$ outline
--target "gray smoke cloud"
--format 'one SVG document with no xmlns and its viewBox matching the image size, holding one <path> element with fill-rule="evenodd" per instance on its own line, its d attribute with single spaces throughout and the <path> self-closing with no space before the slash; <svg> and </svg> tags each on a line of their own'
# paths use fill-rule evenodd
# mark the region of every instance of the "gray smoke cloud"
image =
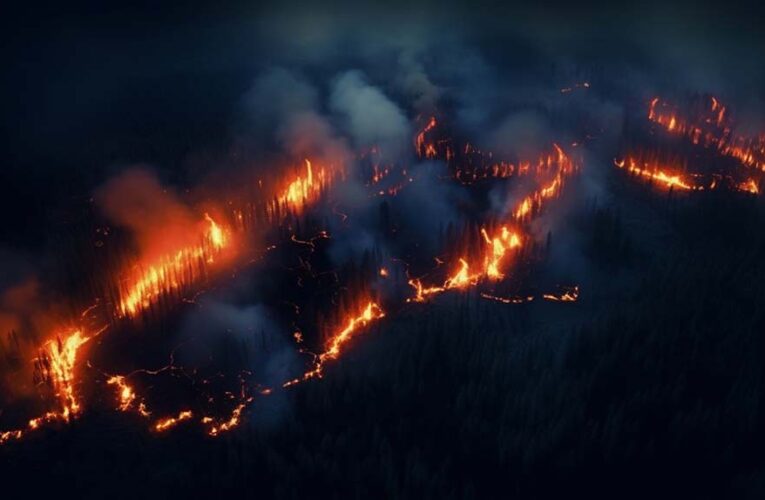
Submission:
<svg viewBox="0 0 765 500">
<path fill-rule="evenodd" d="M 368 84 L 360 71 L 348 71 L 338 76 L 334 82 L 330 99 L 330 108 L 340 116 L 345 133 L 353 137 L 356 147 L 362 149 L 378 145 L 386 158 L 398 158 L 409 145 L 411 134 L 407 121 L 402 111 L 378 89 Z"/>
</svg>

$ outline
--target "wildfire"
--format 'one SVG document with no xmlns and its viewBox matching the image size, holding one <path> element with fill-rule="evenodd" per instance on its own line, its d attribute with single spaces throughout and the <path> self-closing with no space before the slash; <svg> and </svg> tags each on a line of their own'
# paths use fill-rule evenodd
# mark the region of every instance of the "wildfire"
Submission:
<svg viewBox="0 0 765 500">
<path fill-rule="evenodd" d="M 118 407 L 120 411 L 130 411 L 133 407 L 137 397 L 134 390 L 127 382 L 124 376 L 115 375 L 110 377 L 107 381 L 107 385 L 113 385 L 117 387 L 118 391 Z M 147 409 L 144 402 L 140 402 L 136 408 L 137 413 L 144 417 L 149 417 L 150 413 Z"/>
<path fill-rule="evenodd" d="M 486 275 L 492 279 L 501 279 L 505 276 L 500 270 L 500 264 L 507 251 L 511 249 L 520 247 L 521 243 L 519 237 L 516 233 L 512 233 L 503 225 L 499 235 L 490 238 L 486 230 L 482 228 L 481 232 L 487 244 L 490 245 L 492 250 L 490 255 L 486 257 L 484 268 Z"/>
<path fill-rule="evenodd" d="M 556 173 L 552 180 L 521 200 L 513 213 L 515 220 L 524 220 L 534 211 L 540 210 L 546 200 L 555 198 L 559 195 L 564 183 L 564 179 L 575 171 L 576 167 L 572 161 L 557 144 L 553 144 L 556 151 L 556 158 L 555 163 L 558 168 Z M 552 160 L 548 160 L 549 165 Z"/>
<path fill-rule="evenodd" d="M 191 419 L 193 416 L 193 412 L 189 410 L 184 410 L 179 412 L 177 416 L 165 418 L 158 421 L 154 424 L 153 429 L 158 432 L 163 432 L 175 426 L 181 422 Z"/>
<path fill-rule="evenodd" d="M 670 167 L 651 160 L 642 160 L 634 156 L 628 156 L 624 159 L 614 160 L 615 167 L 626 168 L 628 172 L 656 182 L 669 188 L 676 188 L 684 190 L 699 190 L 704 189 L 703 186 L 692 185 L 679 174 L 673 173 L 674 167 Z"/>
<path fill-rule="evenodd" d="M 420 279 L 409 279 L 408 284 L 415 289 L 415 296 L 407 300 L 413 302 L 424 302 L 427 296 L 438 294 L 453 289 L 461 289 L 478 283 L 480 279 L 485 277 L 494 280 L 502 279 L 504 275 L 501 265 L 508 251 L 521 247 L 521 239 L 518 233 L 509 230 L 507 226 L 502 226 L 497 234 L 490 236 L 485 228 L 481 228 L 481 235 L 487 246 L 484 251 L 485 255 L 477 260 L 483 263 L 477 272 L 470 272 L 470 265 L 466 257 L 459 258 L 459 268 L 447 278 L 443 285 L 439 286 L 424 287 Z"/>
<path fill-rule="evenodd" d="M 204 274 L 204 265 L 214 264 L 214 256 L 222 251 L 229 242 L 226 232 L 205 212 L 204 218 L 208 226 L 201 243 L 179 249 L 174 255 L 167 256 L 152 264 L 145 267 L 137 265 L 129 281 L 129 285 L 125 288 L 119 303 L 117 312 L 120 317 L 132 317 L 136 316 L 149 307 L 162 296 L 170 292 L 187 286 L 201 278 Z"/>
<path fill-rule="evenodd" d="M 755 137 L 750 137 L 743 135 L 737 135 L 734 131 L 735 124 L 727 112 L 727 108 L 716 98 L 712 96 L 698 112 L 696 119 L 681 116 L 676 107 L 672 106 L 656 97 L 650 101 L 648 119 L 661 126 L 670 133 L 687 137 L 693 144 L 716 150 L 719 154 L 732 157 L 740 161 L 745 166 L 765 171 L 765 133 Z"/>
<path fill-rule="evenodd" d="M 545 201 L 558 196 L 568 175 L 576 170 L 575 163 L 557 146 L 534 161 L 506 162 L 493 160 L 492 153 L 481 151 L 469 144 L 459 148 L 449 138 L 431 142 L 429 135 L 439 124 L 433 116 L 414 140 L 419 157 L 443 158 L 451 168 L 463 161 L 467 167 L 452 169 L 459 182 L 467 183 L 481 178 L 538 175 L 541 182 L 509 212 L 504 223 L 480 228 L 462 250 L 442 285 L 425 288 L 419 279 L 410 279 L 409 283 L 415 290 L 415 295 L 407 301 L 423 302 L 428 296 L 455 289 L 465 289 L 484 281 L 502 280 L 507 275 L 511 251 L 519 249 L 524 241 L 522 229 L 529 217 L 541 209 Z M 205 211 L 197 229 L 197 243 L 173 245 L 168 253 L 156 259 L 146 259 L 125 273 L 118 287 L 118 298 L 113 307 L 116 318 L 137 317 L 168 294 L 181 292 L 206 277 L 209 267 L 217 263 L 220 268 L 219 256 L 234 244 L 230 228 L 217 222 Z M 82 346 L 101 332 L 85 336 L 83 329 L 73 329 L 45 343 L 36 362 L 53 389 L 57 404 L 56 409 L 29 421 L 26 428 L 0 432 L 0 443 L 21 438 L 27 430 L 37 429 L 46 422 L 69 421 L 82 411 L 76 383 L 76 369 Z M 125 412 L 132 411 L 143 416 L 153 432 L 165 432 L 183 422 L 193 420 L 202 424 L 209 436 L 217 436 L 238 426 L 248 405 L 253 399 L 242 389 L 241 397 L 230 396 L 238 403 L 227 417 L 211 417 L 198 408 L 185 406 L 167 412 L 163 418 L 155 419 L 127 376 L 105 374 L 105 384 L 116 389 L 116 410 Z M 371 324 L 385 317 L 385 312 L 376 301 L 365 300 L 351 313 L 344 316 L 308 369 L 301 376 L 282 384 L 286 387 L 314 378 L 322 378 L 325 364 L 340 358 L 351 341 Z M 280 185 L 273 202 L 261 205 L 272 214 L 283 207 L 299 213 L 318 198 L 331 180 L 331 171 L 316 167 L 306 158 L 304 171 Z M 579 288 L 573 287 L 560 294 L 543 295 L 546 300 L 576 301 Z M 531 302 L 535 297 L 502 297 L 481 293 L 483 297 L 505 303 Z M 380 170 L 375 165 L 372 184 L 380 182 L 392 173 L 390 166 Z M 233 227 L 243 228 L 243 211 L 232 208 L 233 218 Z M 383 267 L 377 271 L 381 278 L 389 277 L 390 270 Z M 412 182 L 414 178 L 402 169 L 403 182 Z M 139 370 L 153 374 L 174 368 L 170 365 L 155 371 Z M 293 237 L 294 242 L 313 246 L 313 240 L 305 242 Z M 401 186 L 396 186 L 384 192 L 394 195 Z M 296 342 L 302 343 L 302 334 L 295 332 Z M 270 387 L 259 391 L 264 396 L 271 393 Z M 752 180 L 747 189 L 757 189 L 757 184 Z"/>
<path fill-rule="evenodd" d="M 562 302 L 576 302 L 579 297 L 579 287 L 577 286 L 565 287 L 561 287 L 562 293 L 556 294 L 549 293 L 543 294 L 542 298 L 549 301 Z"/>
<path fill-rule="evenodd" d="M 752 194 L 759 195 L 759 189 L 758 185 L 754 179 L 748 179 L 748 180 L 738 185 L 738 189 L 742 191 L 748 192 Z"/>
<path fill-rule="evenodd" d="M 208 430 L 208 434 L 213 437 L 217 436 L 221 433 L 228 431 L 236 427 L 240 423 L 241 415 L 246 406 L 252 399 L 248 399 L 247 401 L 236 406 L 233 411 L 229 419 L 216 425 L 211 425 Z M 214 421 L 211 417 L 204 417 L 201 423 L 210 424 Z"/>
<path fill-rule="evenodd" d="M 433 143 L 426 143 L 426 134 L 432 130 L 437 126 L 437 121 L 435 117 L 431 117 L 426 125 L 415 137 L 415 150 L 420 157 L 430 158 L 434 158 L 437 154 L 435 147 Z"/>
<path fill-rule="evenodd" d="M 80 412 L 80 404 L 76 394 L 74 376 L 75 365 L 79 348 L 91 339 L 84 335 L 79 329 L 67 334 L 63 337 L 59 336 L 54 340 L 47 342 L 43 348 L 43 352 L 36 362 L 40 364 L 43 371 L 48 377 L 61 406 L 60 414 L 63 420 L 67 421 L 73 416 Z"/>
<path fill-rule="evenodd" d="M 560 293 L 543 293 L 541 296 L 544 300 L 556 302 L 574 302 L 578 301 L 579 295 L 579 286 L 559 286 Z M 493 294 L 481 292 L 480 296 L 485 299 L 506 304 L 520 304 L 532 302 L 535 298 L 535 295 L 521 296 L 498 296 Z"/>
<path fill-rule="evenodd" d="M 326 361 L 337 359 L 341 353 L 344 346 L 359 330 L 365 327 L 372 322 L 383 318 L 385 314 L 381 307 L 375 302 L 369 301 L 360 313 L 347 319 L 345 327 L 330 338 L 326 350 L 316 357 L 314 368 L 306 372 L 300 377 L 289 381 L 283 384 L 284 388 L 312 378 L 321 378 L 323 371 L 323 366 Z"/>
<path fill-rule="evenodd" d="M 297 212 L 301 212 L 308 204 L 316 200 L 327 185 L 329 181 L 329 175 L 325 169 L 320 167 L 315 174 L 311 161 L 304 159 L 306 170 L 304 176 L 298 176 L 289 182 L 277 199 L 277 206 L 286 206 Z M 271 206 L 272 213 L 276 211 L 276 206 Z"/>
</svg>

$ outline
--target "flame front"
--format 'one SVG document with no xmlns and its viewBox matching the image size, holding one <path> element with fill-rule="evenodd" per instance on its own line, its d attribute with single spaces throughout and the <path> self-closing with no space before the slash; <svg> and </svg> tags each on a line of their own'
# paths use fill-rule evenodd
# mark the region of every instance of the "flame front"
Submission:
<svg viewBox="0 0 765 500">
<path fill-rule="evenodd" d="M 271 213 L 276 213 L 279 207 L 286 207 L 298 213 L 302 212 L 308 205 L 318 199 L 322 192 L 328 185 L 330 180 L 330 176 L 326 169 L 320 168 L 314 174 L 314 168 L 310 160 L 305 159 L 305 175 L 300 175 L 289 181 L 270 209 Z"/>
<path fill-rule="evenodd" d="M 727 112 L 727 108 L 713 95 L 698 111 L 696 119 L 688 118 L 680 115 L 676 108 L 656 97 L 650 101 L 648 119 L 664 128 L 669 133 L 687 137 L 693 144 L 716 150 L 719 154 L 737 159 L 744 165 L 758 170 L 765 171 L 765 133 L 754 137 L 736 134 L 734 130 L 734 123 Z"/>
<path fill-rule="evenodd" d="M 206 212 L 204 216 L 207 227 L 199 244 L 180 248 L 175 254 L 163 257 L 147 266 L 137 265 L 128 281 L 128 285 L 123 287 L 123 293 L 118 305 L 118 317 L 131 317 L 139 314 L 148 308 L 162 296 L 170 292 L 190 285 L 204 276 L 205 266 L 213 264 L 215 255 L 221 252 L 229 243 L 229 239 L 226 233 Z"/>
<path fill-rule="evenodd" d="M 509 225 L 502 225 L 495 234 L 489 234 L 485 228 L 481 228 L 482 248 L 478 256 L 461 256 L 458 261 L 459 265 L 452 275 L 448 276 L 442 285 L 424 286 L 421 280 L 416 278 L 409 279 L 408 283 L 414 290 L 414 296 L 408 299 L 409 302 L 424 302 L 427 297 L 454 289 L 462 289 L 479 283 L 482 279 L 499 280 L 506 276 L 503 268 L 508 252 L 521 247 L 523 239 L 520 232 L 511 230 Z M 555 152 L 544 156 L 540 163 L 548 169 L 553 166 L 558 167 L 552 179 L 522 199 L 511 212 L 514 223 L 520 223 L 529 218 L 532 214 L 541 210 L 546 201 L 558 196 L 566 178 L 576 170 L 575 164 L 556 143 L 554 147 Z"/>
<path fill-rule="evenodd" d="M 177 416 L 173 417 L 169 417 L 162 419 L 155 423 L 153 429 L 157 432 L 163 432 L 168 430 L 174 427 L 180 423 L 187 420 L 191 419 L 193 416 L 193 412 L 189 410 L 184 410 L 179 412 Z"/>
<path fill-rule="evenodd" d="M 384 317 L 385 313 L 379 305 L 372 301 L 368 301 L 363 309 L 359 314 L 350 317 L 346 319 L 346 326 L 330 337 L 326 350 L 317 356 L 315 361 L 314 368 L 305 372 L 302 376 L 291 380 L 283 384 L 284 388 L 312 378 L 320 378 L 323 373 L 324 362 L 337 359 L 340 355 L 343 348 L 358 331 L 371 323 Z"/>
<path fill-rule="evenodd" d="M 481 235 L 485 244 L 483 256 L 474 260 L 482 263 L 477 271 L 471 272 L 471 266 L 467 257 L 460 257 L 458 267 L 454 273 L 448 277 L 441 286 L 424 287 L 420 279 L 410 279 L 408 283 L 415 291 L 415 295 L 407 301 L 422 302 L 429 296 L 454 289 L 462 289 L 476 284 L 483 278 L 498 280 L 504 278 L 503 263 L 508 252 L 521 246 L 521 236 L 516 232 L 512 231 L 506 226 L 502 226 L 496 234 L 490 236 L 485 228 L 481 228 Z"/>
<path fill-rule="evenodd" d="M 510 256 L 525 240 L 521 229 L 546 201 L 559 195 L 566 177 L 576 170 L 574 162 L 555 144 L 553 151 L 540 155 L 537 161 L 495 162 L 491 155 L 467 144 L 464 148 L 456 148 L 449 138 L 432 142 L 429 137 L 437 133 L 438 122 L 433 116 L 415 138 L 416 151 L 421 157 L 446 160 L 457 180 L 466 184 L 485 178 L 502 178 L 514 176 L 538 176 L 546 181 L 537 184 L 538 178 L 533 178 L 536 188 L 507 213 L 504 223 L 482 227 L 458 253 L 451 272 L 440 286 L 424 287 L 418 278 L 408 282 L 416 291 L 413 301 L 423 302 L 427 296 L 454 289 L 465 289 L 485 280 L 495 281 L 504 279 L 508 273 Z M 232 237 L 231 228 L 218 222 L 206 211 L 203 218 L 189 233 L 196 234 L 196 243 L 171 245 L 168 252 L 156 258 L 144 258 L 126 272 L 118 274 L 117 297 L 106 312 L 116 318 L 138 317 L 169 294 L 183 292 L 205 279 L 212 265 L 222 269 L 231 248 L 238 240 Z M 37 429 L 45 422 L 68 421 L 81 413 L 82 407 L 77 388 L 77 373 L 82 347 L 99 333 L 86 335 L 83 329 L 74 329 L 43 344 L 37 363 L 46 375 L 56 397 L 56 409 L 29 421 L 25 429 L 0 432 L 0 443 L 22 437 L 27 430 Z M 105 384 L 116 391 L 115 409 L 125 412 L 134 412 L 143 417 L 153 432 L 164 432 L 192 419 L 202 425 L 210 436 L 217 436 L 239 425 L 246 407 L 254 398 L 243 388 L 239 397 L 232 397 L 237 403 L 225 417 L 214 417 L 196 407 L 161 411 L 162 418 L 156 418 L 129 378 L 138 371 L 152 375 L 175 368 L 171 364 L 159 370 L 139 370 L 128 375 L 105 375 Z M 309 379 L 322 377 L 326 364 L 340 358 L 354 338 L 375 322 L 386 316 L 378 302 L 366 299 L 356 303 L 360 306 L 338 322 L 338 328 L 328 337 L 323 352 L 314 356 L 310 367 L 298 377 L 282 384 L 287 387 Z M 260 207 L 273 215 L 283 208 L 299 214 L 320 197 L 333 178 L 331 170 L 315 166 L 306 158 L 304 172 L 279 185 L 272 202 L 264 201 Z M 372 184 L 378 183 L 391 172 L 387 167 L 381 170 L 375 167 Z M 561 301 L 577 300 L 578 291 L 554 296 Z M 241 210 L 233 209 L 233 220 L 242 223 L 244 217 Z M 386 268 L 379 268 L 380 278 L 396 277 Z M 260 388 L 258 395 L 269 396 L 272 388 Z M 404 170 L 403 175 L 408 183 L 414 180 Z M 464 160 L 468 167 L 462 168 L 456 163 Z M 502 302 L 512 300 L 491 296 Z M 533 296 L 519 299 L 531 302 Z"/>
<path fill-rule="evenodd" d="M 75 389 L 75 369 L 78 349 L 91 339 L 84 335 L 79 329 L 67 334 L 63 338 L 60 336 L 44 345 L 42 356 L 37 361 L 44 366 L 44 371 L 48 374 L 52 386 L 61 406 L 61 417 L 66 421 L 80 412 L 80 406 Z"/>
<path fill-rule="evenodd" d="M 699 190 L 704 189 L 703 186 L 693 185 L 688 182 L 681 174 L 675 172 L 680 168 L 677 166 L 669 166 L 661 163 L 657 160 L 653 159 L 642 159 L 638 156 L 630 155 L 623 159 L 613 161 L 618 168 L 625 168 L 628 172 L 649 180 L 655 181 L 659 184 L 668 188 L 675 188 L 685 190 Z"/>
</svg>

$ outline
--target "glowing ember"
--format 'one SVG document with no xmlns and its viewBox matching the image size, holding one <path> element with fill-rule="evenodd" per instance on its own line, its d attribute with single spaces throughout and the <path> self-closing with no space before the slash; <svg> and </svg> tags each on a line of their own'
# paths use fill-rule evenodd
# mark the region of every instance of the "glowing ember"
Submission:
<svg viewBox="0 0 765 500">
<path fill-rule="evenodd" d="M 170 417 L 157 421 L 153 427 L 154 430 L 158 432 L 163 432 L 175 426 L 181 422 L 191 419 L 193 416 L 193 412 L 188 410 L 183 410 L 185 411 L 180 411 L 176 417 Z"/>
<path fill-rule="evenodd" d="M 513 215 L 516 220 L 524 220 L 533 212 L 541 209 L 545 201 L 557 197 L 562 189 L 565 178 L 573 173 L 576 169 L 575 165 L 557 144 L 555 144 L 556 156 L 555 162 L 558 168 L 554 178 L 546 184 L 523 199 L 514 211 Z"/>
<path fill-rule="evenodd" d="M 520 304 L 534 301 L 534 296 L 521 297 L 521 296 L 502 297 L 487 293 L 481 293 L 480 296 L 485 299 L 506 304 Z"/>
<path fill-rule="evenodd" d="M 208 233 L 209 240 L 215 250 L 221 250 L 225 246 L 226 242 L 226 237 L 224 232 L 216 222 L 210 217 L 208 213 L 205 213 L 204 216 L 206 221 L 209 223 L 210 227 Z"/>
<path fill-rule="evenodd" d="M 306 380 L 316 377 L 321 378 L 323 371 L 323 366 L 326 361 L 337 359 L 342 351 L 343 346 L 361 329 L 365 327 L 372 322 L 383 318 L 385 315 L 380 306 L 374 302 L 369 301 L 361 312 L 356 316 L 348 318 L 345 327 L 330 338 L 327 349 L 317 357 L 314 368 L 304 373 L 303 376 L 286 382 L 283 386 L 287 387 Z"/>
<path fill-rule="evenodd" d="M 217 436 L 221 433 L 228 431 L 236 427 L 240 422 L 241 415 L 246 406 L 252 399 L 248 399 L 247 401 L 238 405 L 233 411 L 229 419 L 216 425 L 211 425 L 208 430 L 208 434 L 211 436 Z M 209 417 L 203 417 L 202 422 L 206 424 L 211 424 L 214 420 Z"/>
<path fill-rule="evenodd" d="M 578 300 L 579 294 L 579 286 L 572 286 L 570 287 L 560 287 L 563 293 L 555 294 L 548 293 L 543 295 L 543 299 L 550 301 L 561 302 L 574 302 Z"/>
<path fill-rule="evenodd" d="M 314 201 L 318 198 L 329 182 L 329 176 L 325 169 L 321 168 L 315 173 L 311 162 L 307 158 L 305 161 L 306 171 L 304 176 L 298 176 L 289 182 L 283 192 L 277 199 L 277 205 L 287 207 L 297 212 L 301 212 L 308 204 Z M 277 206 L 271 206 L 272 213 L 276 210 Z"/>
<path fill-rule="evenodd" d="M 492 250 L 491 255 L 486 257 L 486 261 L 484 266 L 486 274 L 489 278 L 496 279 L 502 279 L 504 275 L 500 270 L 500 263 L 508 250 L 520 247 L 521 242 L 518 235 L 510 232 L 507 228 L 503 226 L 500 231 L 500 235 L 490 238 L 485 229 L 481 228 L 481 232 L 486 242 L 491 246 Z"/>
<path fill-rule="evenodd" d="M 511 231 L 507 226 L 502 226 L 497 234 L 490 236 L 483 227 L 480 234 L 487 246 L 478 259 L 465 256 L 459 257 L 459 268 L 440 286 L 424 286 L 420 279 L 409 279 L 408 284 L 414 289 L 415 295 L 407 300 L 409 302 L 424 302 L 427 297 L 453 289 L 465 288 L 476 284 L 483 278 L 498 280 L 503 278 L 505 274 L 501 267 L 503 261 L 509 250 L 521 247 L 521 237 L 519 233 Z M 551 180 L 524 198 L 520 202 L 512 212 L 513 219 L 520 221 L 527 219 L 533 212 L 541 209 L 545 201 L 558 196 L 563 185 L 565 178 L 576 170 L 575 165 L 557 144 L 554 145 L 555 153 L 547 156 L 545 163 L 548 167 L 553 165 L 557 166 L 557 171 Z M 479 268 L 471 273 L 471 268 Z M 481 262 L 480 266 L 474 262 Z"/>
</svg>

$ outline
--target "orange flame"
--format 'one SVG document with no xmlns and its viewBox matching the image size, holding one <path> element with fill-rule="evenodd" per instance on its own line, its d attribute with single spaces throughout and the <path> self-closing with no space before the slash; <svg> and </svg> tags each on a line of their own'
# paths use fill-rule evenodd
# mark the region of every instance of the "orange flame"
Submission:
<svg viewBox="0 0 765 500">
<path fill-rule="evenodd" d="M 175 417 L 170 417 L 162 419 L 156 422 L 153 429 L 158 432 L 163 432 L 175 426 L 181 422 L 187 420 L 191 419 L 193 416 L 193 412 L 189 410 L 183 410 Z"/>
<path fill-rule="evenodd" d="M 437 122 L 435 117 L 431 117 L 425 127 L 416 135 L 415 142 L 415 149 L 419 157 L 434 158 L 437 154 L 434 143 L 426 143 L 426 134 L 437 126 Z"/>
<path fill-rule="evenodd" d="M 618 160 L 614 160 L 614 164 L 620 168 L 625 168 L 631 173 L 647 179 L 655 181 L 664 186 L 670 188 L 676 188 L 684 190 L 702 190 L 703 186 L 692 185 L 679 174 L 671 172 L 675 167 L 668 167 L 659 163 L 654 160 L 642 160 L 634 156 L 628 156 L 624 159 Z"/>
<path fill-rule="evenodd" d="M 241 415 L 246 406 L 252 399 L 248 399 L 248 401 L 240 404 L 235 407 L 229 419 L 216 425 L 212 425 L 208 430 L 208 434 L 211 436 L 217 436 L 221 433 L 228 431 L 236 427 L 240 422 Z M 208 424 L 213 422 L 213 419 L 209 417 L 204 417 L 202 420 L 203 423 Z"/>
<path fill-rule="evenodd" d="M 563 291 L 562 293 L 558 294 L 547 293 L 542 296 L 544 300 L 559 302 L 576 302 L 579 297 L 579 286 L 573 286 L 571 287 L 561 287 Z"/>
<path fill-rule="evenodd" d="M 119 317 L 136 316 L 149 307 L 163 295 L 189 285 L 203 276 L 203 265 L 214 263 L 214 255 L 222 251 L 229 242 L 227 234 L 206 212 L 204 218 L 208 225 L 202 243 L 180 249 L 173 255 L 167 256 L 152 264 L 145 267 L 137 267 L 119 302 L 117 309 Z"/>
<path fill-rule="evenodd" d="M 755 180 L 750 178 L 746 181 L 738 185 L 738 189 L 742 191 L 748 192 L 752 194 L 759 195 L 759 189 L 758 185 Z"/>
<path fill-rule="evenodd" d="M 685 136 L 694 144 L 701 145 L 706 148 L 716 149 L 721 155 L 732 157 L 740 161 L 743 165 L 765 171 L 765 134 L 754 137 L 733 134 L 733 122 L 727 114 L 727 108 L 716 98 L 712 96 L 709 105 L 700 112 L 696 120 L 680 116 L 674 108 L 656 97 L 650 101 L 648 119 L 661 126 L 670 133 Z"/>
<path fill-rule="evenodd" d="M 128 384 L 124 376 L 115 375 L 107 379 L 107 385 L 115 385 L 118 390 L 118 409 L 125 412 L 131 410 L 134 406 L 137 396 L 132 386 Z M 142 417 L 149 417 L 150 413 L 147 409 L 145 403 L 141 401 L 136 408 L 136 410 Z"/>
<path fill-rule="evenodd" d="M 424 287 L 419 279 L 410 279 L 407 283 L 415 289 L 415 296 L 407 300 L 413 302 L 423 302 L 427 296 L 441 293 L 453 289 L 460 289 L 477 284 L 481 278 L 485 277 L 495 280 L 503 279 L 504 275 L 501 265 L 508 251 L 521 247 L 521 239 L 518 233 L 509 230 L 506 226 L 502 226 L 497 234 L 490 237 L 485 228 L 481 228 L 481 234 L 488 247 L 483 258 L 477 259 L 484 263 L 478 272 L 470 273 L 470 265 L 466 257 L 460 257 L 459 262 L 460 266 L 452 275 L 447 278 L 443 285 L 439 286 Z"/>
<path fill-rule="evenodd" d="M 326 350 L 317 357 L 314 368 L 306 372 L 300 377 L 289 381 L 283 384 L 284 388 L 312 378 L 320 378 L 323 373 L 323 367 L 324 363 L 330 360 L 334 360 L 338 358 L 344 346 L 360 329 L 365 327 L 372 322 L 383 318 L 385 314 L 381 307 L 374 302 L 368 301 L 365 307 L 358 315 L 348 318 L 345 327 L 330 338 Z"/>
<path fill-rule="evenodd" d="M 83 334 L 81 330 L 76 330 L 66 335 L 63 339 L 59 336 L 54 340 L 47 342 L 43 348 L 43 352 L 38 362 L 43 363 L 61 407 L 61 417 L 66 421 L 80 412 L 80 406 L 75 389 L 74 370 L 79 348 L 91 339 Z"/>
</svg>

